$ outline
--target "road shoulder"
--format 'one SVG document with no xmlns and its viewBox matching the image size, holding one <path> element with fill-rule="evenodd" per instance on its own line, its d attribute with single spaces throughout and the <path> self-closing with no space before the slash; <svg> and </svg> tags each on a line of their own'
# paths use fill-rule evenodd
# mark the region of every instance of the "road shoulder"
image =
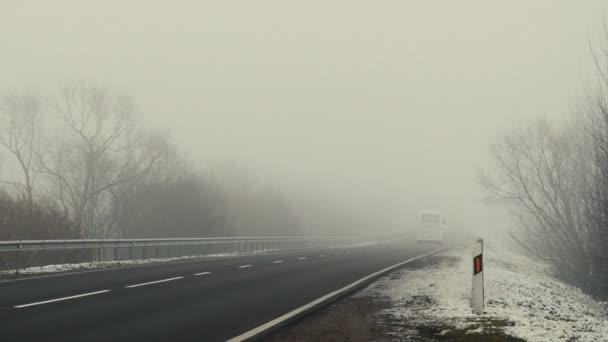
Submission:
<svg viewBox="0 0 608 342">
<path fill-rule="evenodd" d="M 521 256 L 504 252 L 488 252 L 486 271 L 489 279 L 486 311 L 483 316 L 474 315 L 469 306 L 471 276 L 467 261 L 468 250 L 451 251 L 416 261 L 399 270 L 379 279 L 362 290 L 314 313 L 268 337 L 266 341 L 480 341 L 602 341 L 608 334 L 608 307 L 589 298 L 577 289 L 562 283 L 548 274 L 544 265 Z"/>
<path fill-rule="evenodd" d="M 307 316 L 301 320 L 284 328 L 263 340 L 269 342 L 304 341 L 412 341 L 435 341 L 439 340 L 452 341 L 523 341 L 506 335 L 499 329 L 495 329 L 490 327 L 503 326 L 508 322 L 494 320 L 480 321 L 478 327 L 464 327 L 460 329 L 451 326 L 439 324 L 423 324 L 417 320 L 410 320 L 391 314 L 392 310 L 395 306 L 407 305 L 411 307 L 423 307 L 433 303 L 430 298 L 416 297 L 404 303 L 399 303 L 387 296 L 377 296 L 379 288 L 385 290 L 386 281 L 393 281 L 412 270 L 431 269 L 444 262 L 455 262 L 451 257 L 441 256 L 432 256 L 406 265 L 403 269 L 382 278 L 355 294 L 349 296 L 327 307 L 321 309 Z M 473 333 L 469 331 L 478 331 Z"/>
</svg>

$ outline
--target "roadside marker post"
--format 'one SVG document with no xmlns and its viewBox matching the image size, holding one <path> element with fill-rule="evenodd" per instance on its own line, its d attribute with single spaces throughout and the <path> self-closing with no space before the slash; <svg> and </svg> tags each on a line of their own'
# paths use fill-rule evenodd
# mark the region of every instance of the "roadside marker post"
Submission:
<svg viewBox="0 0 608 342">
<path fill-rule="evenodd" d="M 484 291 L 483 260 L 483 239 L 479 238 L 475 242 L 472 255 L 473 267 L 472 285 L 471 306 L 474 312 L 479 315 L 483 314 L 485 304 L 484 301 Z"/>
</svg>

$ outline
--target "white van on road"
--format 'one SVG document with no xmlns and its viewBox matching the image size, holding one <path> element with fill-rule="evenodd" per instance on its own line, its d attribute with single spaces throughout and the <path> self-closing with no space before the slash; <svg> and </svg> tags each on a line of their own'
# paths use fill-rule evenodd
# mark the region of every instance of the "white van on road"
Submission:
<svg viewBox="0 0 608 342">
<path fill-rule="evenodd" d="M 445 234 L 445 230 L 447 229 L 445 218 L 440 211 L 432 210 L 425 210 L 420 212 L 419 218 L 419 222 L 417 230 L 417 241 L 420 242 L 428 241 L 431 242 L 443 242 Z"/>
</svg>

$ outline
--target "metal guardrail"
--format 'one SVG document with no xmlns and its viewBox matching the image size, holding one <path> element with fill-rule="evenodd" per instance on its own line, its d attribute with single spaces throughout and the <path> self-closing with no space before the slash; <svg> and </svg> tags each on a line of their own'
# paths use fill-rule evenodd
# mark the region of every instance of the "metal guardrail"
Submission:
<svg viewBox="0 0 608 342">
<path fill-rule="evenodd" d="M 66 255 L 70 252 L 81 250 L 76 256 L 72 252 L 69 262 L 113 261 L 161 258 L 170 258 L 188 256 L 202 256 L 221 253 L 246 253 L 265 252 L 275 250 L 341 247 L 356 245 L 366 245 L 390 240 L 386 238 L 332 236 L 328 237 L 300 237 L 220 237 L 198 238 L 120 239 L 45 240 L 28 240 L 0 241 L 0 264 L 4 264 L 4 268 L 13 269 L 18 275 L 21 268 L 33 265 L 39 266 L 51 263 L 66 263 Z M 49 258 L 52 253 L 62 253 L 60 258 Z M 13 257 L 7 258 L 7 253 Z"/>
<path fill-rule="evenodd" d="M 293 247 L 295 243 L 300 243 L 300 245 L 309 247 L 313 245 L 318 246 L 330 244 L 351 242 L 361 240 L 361 238 L 345 237 L 213 237 L 211 238 L 174 238 L 152 239 L 93 239 L 71 240 L 28 240 L 0 241 L 0 252 L 10 252 L 32 250 L 71 249 L 98 248 L 125 248 L 149 246 L 194 245 L 237 243 L 273 243 L 284 246 Z M 364 239 L 367 241 L 371 239 Z"/>
</svg>

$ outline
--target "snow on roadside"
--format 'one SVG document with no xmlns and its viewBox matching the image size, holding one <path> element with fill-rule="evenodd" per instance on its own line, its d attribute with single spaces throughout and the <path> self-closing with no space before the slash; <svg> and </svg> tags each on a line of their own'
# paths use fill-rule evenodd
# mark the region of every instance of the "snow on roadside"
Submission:
<svg viewBox="0 0 608 342">
<path fill-rule="evenodd" d="M 389 240 L 387 241 L 374 241 L 357 243 L 347 244 L 333 246 L 327 247 L 330 249 L 337 249 L 352 248 L 356 248 L 374 246 L 383 244 L 387 244 L 393 241 L 394 240 Z"/>
<path fill-rule="evenodd" d="M 59 273 L 121 267 L 159 263 L 163 263 L 176 261 L 199 260 L 204 259 L 223 258 L 264 254 L 282 251 L 284 249 L 278 249 L 274 249 L 256 250 L 251 252 L 241 253 L 220 253 L 205 255 L 198 255 L 177 257 L 165 258 L 143 259 L 91 262 L 60 264 L 30 267 L 24 268 L 19 270 L 19 275 L 31 275 Z M 361 243 L 329 247 L 339 249 L 366 247 L 381 244 L 387 242 L 375 242 Z M 0 270 L 0 279 L 16 276 L 16 270 Z"/>
<path fill-rule="evenodd" d="M 464 331 L 468 334 L 485 334 L 489 323 L 502 333 L 530 341 L 608 341 L 608 304 L 596 302 L 576 288 L 563 283 L 548 275 L 547 266 L 516 254 L 502 251 L 498 253 L 486 250 L 484 264 L 486 287 L 486 314 L 480 317 L 472 313 L 469 304 L 472 268 L 470 264 L 471 250 L 448 250 L 432 259 L 429 266 L 416 269 L 404 269 L 378 281 L 356 296 L 369 297 L 388 303 L 388 307 L 378 313 L 377 318 L 397 336 L 419 336 L 421 325 L 438 329 L 437 335 L 446 335 L 455 329 Z"/>
<path fill-rule="evenodd" d="M 57 273 L 80 271 L 100 269 L 121 267 L 141 265 L 157 263 L 164 263 L 176 261 L 181 261 L 222 258 L 234 257 L 262 253 L 261 252 L 245 253 L 220 253 L 201 256 L 197 255 L 167 258 L 141 259 L 112 261 L 92 262 L 48 265 L 24 268 L 19 270 L 20 275 L 29 275 Z M 16 270 L 5 270 L 0 272 L 0 278 L 3 276 L 12 276 L 16 275 Z M 269 252 L 272 250 L 268 250 L 264 252 Z"/>
</svg>

